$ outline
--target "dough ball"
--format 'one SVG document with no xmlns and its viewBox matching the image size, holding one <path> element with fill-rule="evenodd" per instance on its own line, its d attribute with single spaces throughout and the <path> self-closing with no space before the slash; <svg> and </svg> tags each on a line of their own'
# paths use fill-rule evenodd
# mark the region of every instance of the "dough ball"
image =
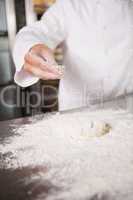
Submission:
<svg viewBox="0 0 133 200">
<path fill-rule="evenodd" d="M 110 132 L 111 128 L 110 124 L 109 124 L 105 122 L 96 122 L 94 125 L 94 135 L 96 135 L 98 137 L 108 134 Z"/>
<path fill-rule="evenodd" d="M 99 137 L 103 136 L 109 133 L 111 130 L 112 129 L 110 124 L 102 121 L 91 121 L 93 122 L 89 122 L 89 126 L 87 128 L 87 126 L 83 128 L 82 127 L 82 131 L 81 136 L 84 138 Z"/>
</svg>

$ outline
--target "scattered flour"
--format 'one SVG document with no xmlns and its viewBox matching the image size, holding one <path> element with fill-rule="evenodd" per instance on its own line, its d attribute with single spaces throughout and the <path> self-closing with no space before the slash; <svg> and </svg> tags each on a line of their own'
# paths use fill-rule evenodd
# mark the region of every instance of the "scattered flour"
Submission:
<svg viewBox="0 0 133 200">
<path fill-rule="evenodd" d="M 133 115 L 125 111 L 120 110 L 116 111 L 111 110 L 91 111 L 86 111 L 68 114 L 63 114 L 49 115 L 40 120 L 35 120 L 29 125 L 25 125 L 19 128 L 16 128 L 14 137 L 8 138 L 5 144 L 0 145 L 0 151 L 2 154 L 6 154 L 10 152 L 12 156 L 7 158 L 6 163 L 6 168 L 19 168 L 29 166 L 47 166 L 50 170 L 46 173 L 40 171 L 38 176 L 41 181 L 52 180 L 52 184 L 57 186 L 63 188 L 62 192 L 49 194 L 48 200 L 64 199 L 65 200 L 76 200 L 89 199 L 93 196 L 97 199 L 102 199 L 102 196 L 106 196 L 103 199 L 132 200 L 133 196 Z M 111 129 L 109 133 L 101 137 L 84 137 L 86 132 L 90 129 L 90 123 L 95 121 L 96 122 L 102 121 L 111 125 Z M 41 193 L 36 200 L 43 200 L 44 198 L 43 193 Z M 31 178 L 32 181 L 38 175 L 33 175 Z M 28 179 L 24 181 L 29 181 Z"/>
</svg>

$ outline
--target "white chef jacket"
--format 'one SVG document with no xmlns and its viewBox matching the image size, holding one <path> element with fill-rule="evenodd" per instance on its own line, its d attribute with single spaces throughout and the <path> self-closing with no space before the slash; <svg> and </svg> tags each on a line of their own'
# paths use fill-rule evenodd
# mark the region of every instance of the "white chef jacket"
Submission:
<svg viewBox="0 0 133 200">
<path fill-rule="evenodd" d="M 63 63 L 66 69 L 63 79 L 60 81 L 59 94 L 59 109 L 62 110 L 75 108 L 83 106 L 88 106 L 103 98 L 105 100 L 133 92 L 133 2 L 130 0 L 58 0 L 43 16 L 41 20 L 30 26 L 24 28 L 19 32 L 17 36 L 13 54 L 16 67 L 15 80 L 20 86 L 27 87 L 37 82 L 40 79 L 23 71 L 22 67 L 24 62 L 24 56 L 33 45 L 43 43 L 47 45 L 50 49 L 55 49 L 58 44 L 63 43 L 64 55 Z"/>
</svg>

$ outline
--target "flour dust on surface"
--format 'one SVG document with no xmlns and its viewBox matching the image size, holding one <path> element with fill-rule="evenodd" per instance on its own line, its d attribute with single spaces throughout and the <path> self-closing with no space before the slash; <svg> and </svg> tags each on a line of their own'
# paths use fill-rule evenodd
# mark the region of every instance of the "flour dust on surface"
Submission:
<svg viewBox="0 0 133 200">
<path fill-rule="evenodd" d="M 14 136 L 6 139 L 4 144 L 0 144 L 0 151 L 2 154 L 6 154 L 10 153 L 11 157 L 10 156 L 6 158 L 5 162 L 8 169 L 15 169 L 27 167 L 45 166 L 47 170 L 40 170 L 39 172 L 35 173 L 29 178 L 25 178 L 25 183 L 30 182 L 33 180 L 39 180 L 42 184 L 49 180 L 54 185 L 63 189 L 59 192 L 51 191 L 46 199 L 51 200 L 61 199 L 68 200 L 74 200 L 91 199 L 91 197 L 97 195 L 97 199 L 102 199 L 101 196 L 108 196 L 104 199 L 132 200 L 133 194 L 133 115 L 125 111 L 121 110 L 116 111 L 112 110 L 108 110 L 90 111 L 86 110 L 86 111 L 67 114 L 57 114 L 51 115 L 40 120 L 33 120 L 31 124 L 22 126 L 22 127 L 14 129 Z M 93 136 L 93 132 L 89 134 L 90 128 L 99 122 L 106 123 L 111 127 L 108 133 L 99 137 L 97 135 Z M 38 196 L 36 200 L 43 200 L 44 196 L 43 192 Z"/>
</svg>

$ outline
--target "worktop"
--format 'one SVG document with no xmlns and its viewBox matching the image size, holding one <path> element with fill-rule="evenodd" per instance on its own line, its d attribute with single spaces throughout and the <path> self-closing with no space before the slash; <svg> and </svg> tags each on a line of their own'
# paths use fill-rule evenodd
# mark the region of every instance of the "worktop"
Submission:
<svg viewBox="0 0 133 200">
<path fill-rule="evenodd" d="M 18 162 L 18 168 L 7 167 L 11 158 L 10 152 L 6 153 L 0 153 L 0 200 L 42 200 L 46 199 L 55 200 L 114 200 L 132 200 L 133 192 L 133 175 L 132 170 L 133 168 L 132 163 L 133 147 L 132 143 L 133 139 L 132 133 L 133 127 L 132 123 L 133 121 L 133 117 L 131 114 L 124 111 L 118 111 L 114 116 L 115 127 L 118 122 L 118 129 L 116 126 L 110 135 L 105 136 L 105 138 L 89 140 L 88 141 L 82 140 L 81 141 L 77 139 L 77 144 L 72 138 L 66 137 L 66 141 L 62 139 L 61 134 L 57 139 L 54 135 L 52 136 L 48 135 L 43 137 L 39 131 L 39 126 L 37 129 L 38 136 L 37 140 L 44 140 L 44 144 L 46 147 L 47 153 L 44 157 L 57 156 L 57 162 L 53 163 L 51 158 L 51 164 L 35 165 L 31 165 L 21 166 Z M 56 113 L 51 114 L 43 114 L 32 117 L 0 122 L 0 145 L 3 144 L 5 149 L 8 143 L 8 138 L 13 138 L 16 133 L 16 143 L 21 146 L 21 137 L 14 130 L 25 125 L 32 124 L 32 128 L 36 127 L 34 123 L 38 123 L 37 121 L 45 120 L 44 121 L 46 127 L 51 117 L 56 118 Z M 75 113 L 75 111 L 61 112 L 61 116 L 68 115 L 68 117 Z M 28 146 L 28 140 L 35 136 L 29 132 L 29 136 L 24 136 Z M 109 119 L 113 118 L 112 111 L 105 111 Z M 22 154 L 20 154 L 24 160 L 23 154 L 27 153 L 23 150 L 21 148 Z M 73 115 L 79 119 L 80 113 L 78 110 L 78 114 Z M 31 151 L 30 143 L 26 151 Z M 37 149 L 33 153 L 31 156 L 35 157 Z M 63 150 L 65 144 L 68 152 Z M 104 112 L 101 112 L 101 119 L 103 116 Z M 119 129 L 122 125 L 123 132 Z M 55 145 L 53 149 L 52 148 L 55 140 Z M 124 132 L 128 128 L 128 133 Z M 57 115 L 58 119 L 62 117 Z M 121 131 L 123 135 L 119 134 Z M 98 115 L 100 116 L 100 110 Z M 52 137 L 54 137 L 52 142 Z M 8 162 L 8 157 L 10 158 Z"/>
</svg>

